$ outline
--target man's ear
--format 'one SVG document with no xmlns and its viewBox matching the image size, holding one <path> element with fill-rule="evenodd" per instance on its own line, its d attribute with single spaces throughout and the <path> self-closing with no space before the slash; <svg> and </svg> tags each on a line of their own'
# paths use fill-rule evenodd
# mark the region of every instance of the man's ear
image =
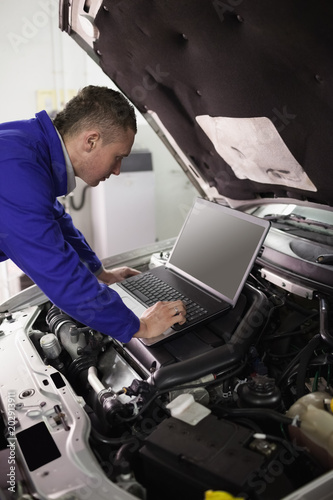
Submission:
<svg viewBox="0 0 333 500">
<path fill-rule="evenodd" d="M 84 144 L 85 142 L 85 148 L 87 152 L 91 151 L 95 148 L 97 143 L 100 139 L 100 134 L 97 132 L 91 131 L 93 132 L 89 132 L 86 134 Z"/>
</svg>

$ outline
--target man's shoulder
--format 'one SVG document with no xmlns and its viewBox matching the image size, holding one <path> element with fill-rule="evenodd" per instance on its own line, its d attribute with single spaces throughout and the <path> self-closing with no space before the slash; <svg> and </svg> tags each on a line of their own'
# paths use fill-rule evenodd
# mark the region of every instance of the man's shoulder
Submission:
<svg viewBox="0 0 333 500">
<path fill-rule="evenodd" d="M 17 143 L 27 143 L 32 141 L 33 143 L 43 138 L 47 139 L 48 138 L 52 139 L 57 138 L 57 133 L 52 121 L 45 110 L 35 113 L 35 117 L 28 119 L 18 120 L 5 122 L 0 124 L 0 138 L 3 140 L 14 140 L 19 142 Z"/>
</svg>

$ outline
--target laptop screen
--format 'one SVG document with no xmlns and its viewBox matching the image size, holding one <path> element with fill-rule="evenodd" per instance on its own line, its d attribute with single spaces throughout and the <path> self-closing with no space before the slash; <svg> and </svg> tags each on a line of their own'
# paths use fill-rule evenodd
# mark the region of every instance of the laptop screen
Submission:
<svg viewBox="0 0 333 500">
<path fill-rule="evenodd" d="M 250 272 L 269 228 L 269 222 L 251 215 L 202 199 L 198 198 L 189 213 L 172 251 L 167 266 L 200 286 L 206 290 L 214 293 L 234 306 Z"/>
</svg>

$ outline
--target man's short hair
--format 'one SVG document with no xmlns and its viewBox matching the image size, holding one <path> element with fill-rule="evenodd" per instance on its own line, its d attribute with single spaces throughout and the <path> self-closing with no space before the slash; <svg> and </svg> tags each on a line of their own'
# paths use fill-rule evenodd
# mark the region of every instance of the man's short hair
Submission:
<svg viewBox="0 0 333 500">
<path fill-rule="evenodd" d="M 63 138 L 68 137 L 72 137 L 84 130 L 94 129 L 98 129 L 104 143 L 114 142 L 119 136 L 121 132 L 130 129 L 136 133 L 137 129 L 135 112 L 133 107 L 125 97 L 121 93 L 105 87 L 89 85 L 80 90 L 77 95 L 68 102 L 63 110 L 58 113 L 54 118 L 53 123 Z"/>
</svg>

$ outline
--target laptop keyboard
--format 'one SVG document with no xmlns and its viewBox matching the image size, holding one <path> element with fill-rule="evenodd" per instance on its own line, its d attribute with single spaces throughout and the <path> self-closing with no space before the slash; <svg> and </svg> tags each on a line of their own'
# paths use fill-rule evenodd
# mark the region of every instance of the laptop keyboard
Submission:
<svg viewBox="0 0 333 500">
<path fill-rule="evenodd" d="M 139 300 L 149 307 L 159 301 L 168 301 L 181 300 L 185 305 L 187 314 L 186 317 L 186 323 L 187 325 L 207 313 L 206 309 L 180 293 L 175 289 L 150 273 L 144 273 L 133 277 L 129 280 L 125 280 L 118 284 L 135 296 Z M 181 325 L 177 324 L 173 326 L 178 329 Z"/>
</svg>

